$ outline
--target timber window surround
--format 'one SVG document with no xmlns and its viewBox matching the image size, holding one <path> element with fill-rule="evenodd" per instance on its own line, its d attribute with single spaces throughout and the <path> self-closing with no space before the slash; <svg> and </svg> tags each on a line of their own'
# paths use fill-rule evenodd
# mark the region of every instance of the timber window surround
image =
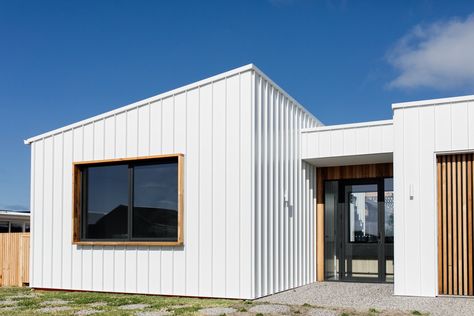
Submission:
<svg viewBox="0 0 474 316">
<path fill-rule="evenodd" d="M 178 154 L 168 155 L 73 163 L 73 170 L 74 178 L 73 185 L 74 189 L 73 218 L 73 243 L 80 245 L 143 245 L 172 246 L 183 245 L 183 154 Z"/>
</svg>

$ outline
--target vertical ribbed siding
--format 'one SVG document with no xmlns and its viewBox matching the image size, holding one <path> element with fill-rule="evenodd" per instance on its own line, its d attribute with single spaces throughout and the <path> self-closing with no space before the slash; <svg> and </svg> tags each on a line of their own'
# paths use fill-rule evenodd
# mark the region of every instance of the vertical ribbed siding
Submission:
<svg viewBox="0 0 474 316">
<path fill-rule="evenodd" d="M 301 160 L 301 137 L 300 132 L 301 128 L 315 127 L 319 123 L 270 81 L 266 78 L 257 74 L 254 81 L 255 93 L 255 194 L 255 285 L 256 297 L 262 296 L 310 283 L 314 281 L 315 271 L 315 226 L 314 210 L 315 204 L 315 168 Z M 289 197 L 285 203 L 285 195 Z"/>
<path fill-rule="evenodd" d="M 208 83 L 194 86 L 159 99 L 114 113 L 34 141 L 32 145 L 31 178 L 32 239 L 31 260 L 31 287 L 159 294 L 247 298 L 254 298 L 253 225 L 252 183 L 253 179 L 252 98 L 253 71 L 246 70 L 229 76 L 222 76 Z M 71 245 L 72 197 L 72 162 L 164 154 L 181 152 L 185 155 L 184 247 L 76 246 Z"/>
<path fill-rule="evenodd" d="M 438 286 L 437 245 L 438 241 L 437 212 L 437 180 L 436 155 L 462 153 L 470 153 L 474 151 L 474 101 L 402 107 L 394 107 L 394 208 L 394 254 L 395 258 L 394 275 L 394 291 L 396 295 L 434 296 L 438 294 Z M 452 186 L 454 182 L 448 182 L 447 195 L 452 194 L 453 190 Z M 452 177 L 453 169 L 446 171 L 448 177 Z M 453 211 L 448 203 L 448 217 Z"/>
</svg>

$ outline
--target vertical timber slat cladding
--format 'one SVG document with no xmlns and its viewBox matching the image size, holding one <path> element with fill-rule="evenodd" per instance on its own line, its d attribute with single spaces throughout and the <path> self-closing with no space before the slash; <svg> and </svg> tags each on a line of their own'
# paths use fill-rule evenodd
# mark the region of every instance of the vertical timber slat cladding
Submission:
<svg viewBox="0 0 474 316">
<path fill-rule="evenodd" d="M 317 219 L 316 223 L 317 231 L 317 242 L 316 246 L 317 260 L 317 281 L 324 281 L 324 181 L 329 180 L 356 179 L 360 179 L 384 177 L 393 177 L 393 163 L 382 163 L 380 164 L 355 165 L 326 167 L 318 167 L 316 172 L 317 190 Z"/>
<path fill-rule="evenodd" d="M 438 289 L 440 295 L 473 295 L 474 290 L 473 267 L 473 195 L 473 172 L 474 154 L 470 153 L 449 155 L 441 155 L 437 157 L 438 223 Z"/>
</svg>

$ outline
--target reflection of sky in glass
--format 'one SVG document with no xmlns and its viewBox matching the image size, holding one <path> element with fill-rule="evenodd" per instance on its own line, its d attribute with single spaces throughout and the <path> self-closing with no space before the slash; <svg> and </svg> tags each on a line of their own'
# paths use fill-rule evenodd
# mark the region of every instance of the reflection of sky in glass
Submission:
<svg viewBox="0 0 474 316">
<path fill-rule="evenodd" d="M 163 164 L 145 165 L 139 165 L 134 168 L 134 207 L 159 208 L 164 209 L 177 210 L 178 198 L 177 200 L 178 189 L 177 176 L 178 172 L 177 167 L 177 163 L 161 163 Z"/>
<path fill-rule="evenodd" d="M 112 165 L 108 166 L 88 167 L 88 189 L 87 193 L 88 201 L 89 223 L 95 223 L 101 216 L 110 212 L 120 205 L 128 205 L 128 165 Z"/>
</svg>

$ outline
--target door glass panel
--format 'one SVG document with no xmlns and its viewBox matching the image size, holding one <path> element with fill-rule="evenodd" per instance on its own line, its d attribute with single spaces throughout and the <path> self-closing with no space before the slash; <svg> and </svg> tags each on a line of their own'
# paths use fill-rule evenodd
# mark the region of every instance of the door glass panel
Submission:
<svg viewBox="0 0 474 316">
<path fill-rule="evenodd" d="M 324 218 L 325 226 L 325 243 L 324 247 L 325 257 L 325 280 L 339 280 L 339 271 L 338 266 L 339 266 L 337 246 L 340 241 L 339 240 L 337 224 L 338 191 L 338 181 L 326 181 L 325 186 L 325 214 Z"/>
<path fill-rule="evenodd" d="M 384 186 L 385 190 L 384 195 L 384 209 L 385 213 L 384 217 L 385 235 L 385 255 L 386 277 L 386 282 L 393 282 L 394 278 L 394 262 L 393 258 L 394 248 L 393 250 L 394 232 L 393 230 L 394 226 L 394 205 L 393 178 L 385 178 L 384 181 Z"/>
<path fill-rule="evenodd" d="M 347 279 L 379 279 L 379 250 L 378 243 L 379 227 L 378 222 L 379 218 L 378 214 L 379 210 L 378 203 L 378 184 L 362 184 L 360 185 L 347 185 L 345 189 L 345 223 L 347 235 L 343 249 L 345 254 L 344 267 L 344 277 Z"/>
<path fill-rule="evenodd" d="M 378 212 L 377 189 L 377 185 L 356 185 L 350 187 L 348 195 L 349 213 L 349 242 L 364 243 L 376 243 L 378 240 Z"/>
</svg>

